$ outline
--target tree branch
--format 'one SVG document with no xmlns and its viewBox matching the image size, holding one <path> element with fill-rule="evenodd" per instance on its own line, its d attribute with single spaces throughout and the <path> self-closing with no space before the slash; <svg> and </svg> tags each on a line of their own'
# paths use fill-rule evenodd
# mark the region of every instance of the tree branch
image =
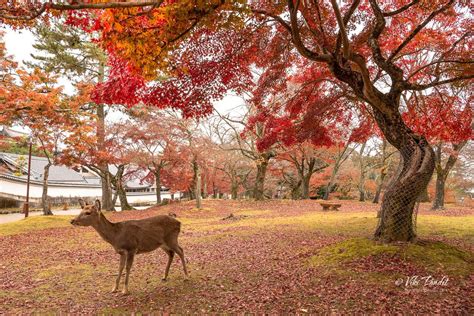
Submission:
<svg viewBox="0 0 474 316">
<path fill-rule="evenodd" d="M 427 24 L 434 18 L 439 14 L 448 9 L 454 2 L 454 0 L 449 0 L 446 4 L 437 10 L 432 12 L 422 23 L 418 25 L 404 41 L 394 50 L 388 59 L 388 61 L 390 61 L 409 43 Z"/>
<path fill-rule="evenodd" d="M 370 48 L 371 48 L 374 60 L 378 66 L 388 73 L 394 83 L 391 88 L 393 89 L 397 87 L 396 83 L 400 82 L 403 78 L 403 72 L 400 68 L 396 66 L 391 62 L 385 59 L 382 53 L 378 40 L 379 37 L 385 28 L 386 22 L 382 12 L 380 8 L 375 0 L 369 0 L 371 7 L 376 19 L 376 23 L 372 32 L 368 39 L 368 43 Z"/>
<path fill-rule="evenodd" d="M 456 77 L 439 81 L 436 81 L 429 84 L 413 84 L 407 83 L 405 89 L 406 90 L 410 90 L 419 91 L 434 87 L 441 85 L 464 80 L 469 80 L 474 78 L 474 74 L 468 74 L 470 75 Z"/>
<path fill-rule="evenodd" d="M 351 6 L 344 16 L 343 21 L 344 27 L 346 27 L 351 17 L 357 8 L 360 3 L 360 0 L 355 0 L 352 4 Z M 341 30 L 340 30 L 338 34 L 336 45 L 335 54 L 336 56 L 339 52 L 339 51 L 341 44 L 342 39 L 343 41 Z M 346 31 L 344 28 L 344 32 L 346 33 Z M 345 34 L 346 36 L 346 40 L 347 38 L 347 34 Z"/>
<path fill-rule="evenodd" d="M 393 16 L 405 11 L 415 4 L 419 3 L 420 0 L 415 0 L 396 10 L 389 12 L 387 12 L 383 13 L 383 16 L 388 17 Z"/>
<path fill-rule="evenodd" d="M 337 0 L 331 0 L 331 4 L 333 8 L 339 28 L 338 39 L 340 38 L 342 39 L 343 49 L 343 58 L 348 59 L 351 52 L 350 46 L 345 26 L 347 22 L 343 21 L 340 10 L 336 1 Z M 352 11 L 353 12 L 357 6 L 360 1 L 356 0 L 351 6 Z M 350 16 L 349 14 L 349 19 L 351 14 L 351 10 L 349 10 Z"/>
<path fill-rule="evenodd" d="M 305 46 L 301 38 L 298 26 L 297 19 L 297 13 L 299 4 L 299 0 L 297 3 L 297 7 L 294 6 L 293 0 L 288 0 L 288 8 L 290 13 L 290 17 L 291 29 L 292 40 L 296 48 L 301 55 L 311 60 L 322 62 L 326 62 L 329 63 L 332 59 L 331 55 L 327 54 L 319 54 L 312 51 Z"/>
</svg>

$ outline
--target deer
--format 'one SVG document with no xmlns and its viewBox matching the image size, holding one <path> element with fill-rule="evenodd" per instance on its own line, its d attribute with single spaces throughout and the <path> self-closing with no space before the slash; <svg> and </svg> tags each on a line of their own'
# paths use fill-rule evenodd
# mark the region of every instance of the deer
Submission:
<svg viewBox="0 0 474 316">
<path fill-rule="evenodd" d="M 101 211 L 101 203 L 97 199 L 94 204 L 89 205 L 82 200 L 79 201 L 82 209 L 81 213 L 69 222 L 75 226 L 92 226 L 105 241 L 112 245 L 115 250 L 120 256 L 118 275 L 115 281 L 115 285 L 112 290 L 113 293 L 118 291 L 119 286 L 124 267 L 126 268 L 123 294 L 129 294 L 128 288 L 130 271 L 132 267 L 135 255 L 150 252 L 160 248 L 164 250 L 168 256 L 168 260 L 162 281 L 166 281 L 168 277 L 170 267 L 175 253 L 180 257 L 186 280 L 188 279 L 188 274 L 183 250 L 178 243 L 178 236 L 180 232 L 181 223 L 174 218 L 167 215 L 161 215 L 139 220 L 131 220 L 119 222 L 110 222 Z"/>
</svg>

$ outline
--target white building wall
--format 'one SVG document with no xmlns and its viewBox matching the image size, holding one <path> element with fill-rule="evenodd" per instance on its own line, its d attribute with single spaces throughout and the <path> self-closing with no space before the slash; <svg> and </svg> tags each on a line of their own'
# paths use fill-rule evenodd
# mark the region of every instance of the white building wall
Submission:
<svg viewBox="0 0 474 316">
<path fill-rule="evenodd" d="M 153 193 L 146 193 L 134 192 L 132 193 L 128 192 L 127 195 L 127 199 L 130 204 L 136 204 L 147 203 L 156 204 L 156 195 L 153 191 Z M 171 193 L 169 192 L 161 192 L 161 198 L 162 200 L 166 199 L 170 199 L 171 201 Z M 179 199 L 181 193 L 179 192 L 175 192 L 173 198 L 175 199 Z"/>
<path fill-rule="evenodd" d="M 101 197 L 102 193 L 101 187 L 78 187 L 62 185 L 49 184 L 48 189 L 48 196 L 53 197 Z M 0 178 L 0 193 L 4 193 L 20 197 L 26 197 L 26 183 L 3 178 Z M 131 204 L 156 204 L 156 194 L 153 192 L 128 192 L 127 195 L 128 202 Z M 41 198 L 42 194 L 42 185 L 35 183 L 30 183 L 30 198 L 34 199 L 37 198 Z M 161 199 L 171 199 L 171 192 L 161 192 Z M 176 192 L 173 197 L 175 199 L 179 199 L 182 193 Z M 117 203 L 119 206 L 119 201 L 117 198 Z"/>
<path fill-rule="evenodd" d="M 49 184 L 48 189 L 48 196 L 55 197 L 95 197 L 101 196 L 101 187 L 78 187 L 61 185 Z M 3 178 L 0 178 L 0 192 L 20 196 L 26 196 L 26 183 L 25 183 Z M 30 197 L 35 198 L 41 198 L 42 194 L 42 185 L 35 183 L 30 183 Z"/>
</svg>

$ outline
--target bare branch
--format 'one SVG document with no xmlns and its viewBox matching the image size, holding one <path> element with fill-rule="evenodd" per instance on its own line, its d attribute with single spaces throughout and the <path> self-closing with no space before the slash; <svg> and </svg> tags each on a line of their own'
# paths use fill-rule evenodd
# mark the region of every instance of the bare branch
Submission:
<svg viewBox="0 0 474 316">
<path fill-rule="evenodd" d="M 386 12 L 382 14 L 387 17 L 393 16 L 405 11 L 415 4 L 419 3 L 420 0 L 415 0 L 396 10 L 390 12 Z"/>
</svg>

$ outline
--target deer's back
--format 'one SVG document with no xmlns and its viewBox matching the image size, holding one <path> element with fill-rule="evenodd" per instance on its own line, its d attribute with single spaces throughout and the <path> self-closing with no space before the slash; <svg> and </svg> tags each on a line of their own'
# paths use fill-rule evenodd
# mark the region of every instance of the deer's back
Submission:
<svg viewBox="0 0 474 316">
<path fill-rule="evenodd" d="M 172 217 L 165 215 L 159 215 L 157 216 L 139 220 L 131 220 L 118 223 L 119 232 L 116 248 L 131 251 L 135 250 L 138 253 L 148 252 L 156 249 L 161 246 L 165 246 L 169 239 L 177 238 L 180 230 L 180 222 Z"/>
</svg>

